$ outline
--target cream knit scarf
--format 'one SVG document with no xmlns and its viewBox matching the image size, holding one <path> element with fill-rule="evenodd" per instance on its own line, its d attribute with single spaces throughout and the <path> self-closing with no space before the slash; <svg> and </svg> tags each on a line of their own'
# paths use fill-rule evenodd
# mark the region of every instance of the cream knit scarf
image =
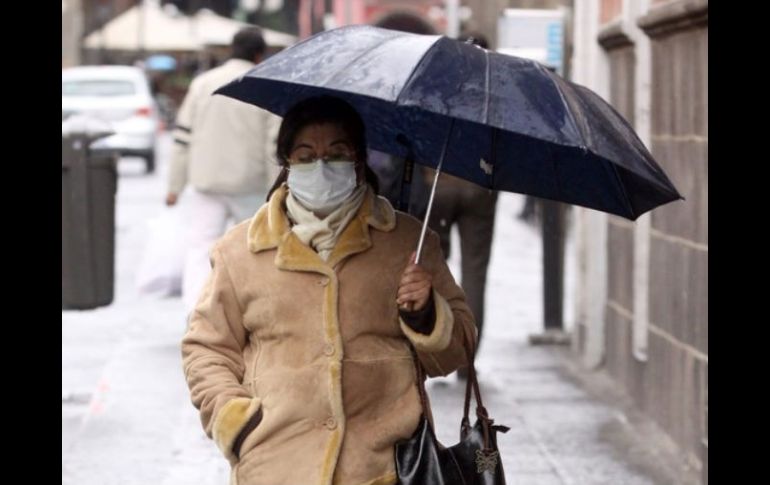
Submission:
<svg viewBox="0 0 770 485">
<path fill-rule="evenodd" d="M 324 218 L 320 218 L 306 208 L 294 198 L 290 191 L 286 199 L 287 214 L 293 225 L 291 230 L 302 242 L 315 250 L 323 260 L 327 261 L 340 235 L 357 213 L 364 199 L 368 185 L 364 183 L 357 187 L 346 200 L 342 202 L 340 206 Z"/>
</svg>

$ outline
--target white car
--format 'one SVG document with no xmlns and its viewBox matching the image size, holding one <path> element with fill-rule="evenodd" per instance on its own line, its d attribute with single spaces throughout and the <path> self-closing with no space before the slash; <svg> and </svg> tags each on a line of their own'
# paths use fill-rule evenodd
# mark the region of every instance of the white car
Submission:
<svg viewBox="0 0 770 485">
<path fill-rule="evenodd" d="M 91 146 L 95 149 L 104 149 L 113 150 L 125 156 L 138 156 L 145 159 L 147 172 L 153 172 L 155 167 L 155 147 L 159 125 L 158 109 L 150 90 L 147 78 L 141 69 L 128 66 L 82 66 L 62 69 L 62 121 L 72 114 L 80 114 L 92 116 L 109 122 L 115 134 L 97 141 Z"/>
</svg>

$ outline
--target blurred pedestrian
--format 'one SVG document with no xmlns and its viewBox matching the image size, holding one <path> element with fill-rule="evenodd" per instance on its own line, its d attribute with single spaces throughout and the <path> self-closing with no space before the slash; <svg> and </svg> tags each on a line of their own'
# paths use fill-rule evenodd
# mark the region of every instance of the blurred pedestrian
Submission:
<svg viewBox="0 0 770 485">
<path fill-rule="evenodd" d="M 186 185 L 191 187 L 184 194 L 188 245 L 184 267 L 182 295 L 187 311 L 191 309 L 210 271 L 209 252 L 214 242 L 224 233 L 228 221 L 239 222 L 252 216 L 264 200 L 270 184 L 278 172 L 273 156 L 280 118 L 260 108 L 220 95 L 211 95 L 216 89 L 247 72 L 260 61 L 267 48 L 260 29 L 256 27 L 247 27 L 235 34 L 232 43 L 232 58 L 222 65 L 200 75 L 193 80 L 178 113 L 174 130 L 174 149 L 170 167 L 166 205 L 176 205 Z"/>
</svg>

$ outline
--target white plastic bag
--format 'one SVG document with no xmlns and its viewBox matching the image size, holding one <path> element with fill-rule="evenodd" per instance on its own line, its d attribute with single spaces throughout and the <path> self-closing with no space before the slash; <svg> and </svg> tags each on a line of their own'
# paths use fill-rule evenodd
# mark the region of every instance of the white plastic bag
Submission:
<svg viewBox="0 0 770 485">
<path fill-rule="evenodd" d="M 182 214 L 179 208 L 165 208 L 159 216 L 148 221 L 148 236 L 142 259 L 136 274 L 136 289 L 140 295 L 162 297 L 177 296 L 181 295 L 183 269 L 186 250 L 184 227 L 182 223 Z"/>
</svg>

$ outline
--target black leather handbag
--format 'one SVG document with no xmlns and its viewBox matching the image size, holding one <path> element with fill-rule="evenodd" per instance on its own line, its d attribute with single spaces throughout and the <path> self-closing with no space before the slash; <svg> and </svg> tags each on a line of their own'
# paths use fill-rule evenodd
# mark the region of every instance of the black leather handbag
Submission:
<svg viewBox="0 0 770 485">
<path fill-rule="evenodd" d="M 463 417 L 461 423 L 459 444 L 446 448 L 437 441 L 431 421 L 425 416 L 429 411 L 427 396 L 424 385 L 425 373 L 413 348 L 412 351 L 417 372 L 417 384 L 423 409 L 421 421 L 412 437 L 396 444 L 395 454 L 397 474 L 401 485 L 505 485 L 505 477 L 496 439 L 496 432 L 507 432 L 509 427 L 494 424 L 483 405 L 473 362 L 474 353 L 466 343 L 466 349 L 469 355 L 469 363 Z M 476 401 L 476 422 L 471 428 L 469 418 L 471 391 L 473 391 Z"/>
</svg>

